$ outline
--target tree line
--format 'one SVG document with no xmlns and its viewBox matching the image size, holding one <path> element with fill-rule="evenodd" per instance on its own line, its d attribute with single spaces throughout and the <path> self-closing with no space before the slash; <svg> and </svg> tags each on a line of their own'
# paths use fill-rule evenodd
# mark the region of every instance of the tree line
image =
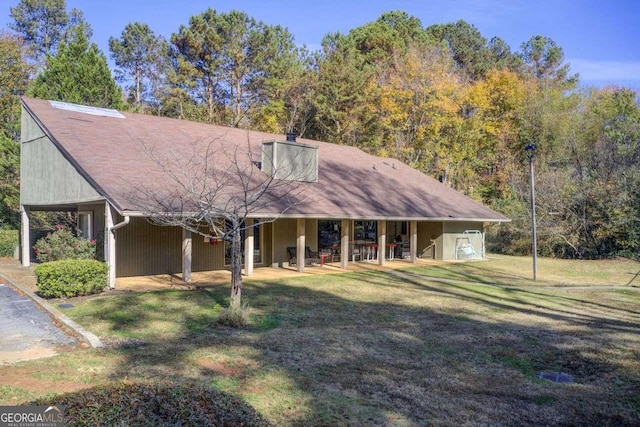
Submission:
<svg viewBox="0 0 640 427">
<path fill-rule="evenodd" d="M 536 177 L 539 249 L 543 255 L 585 258 L 620 256 L 637 257 L 640 250 L 640 169 L 640 109 L 636 90 L 623 87 L 590 88 L 579 86 L 579 75 L 572 74 L 561 47 L 548 37 L 535 35 L 514 51 L 499 36 L 488 39 L 466 21 L 424 26 L 419 19 L 399 10 L 385 13 L 376 20 L 345 33 L 328 33 L 318 52 L 298 46 L 286 27 L 265 24 L 240 11 L 220 13 L 211 8 L 193 16 L 167 39 L 142 22 L 132 22 L 109 40 L 109 54 L 115 65 L 113 78 L 105 55 L 91 39 L 91 28 L 79 10 L 67 11 L 65 0 L 22 0 L 9 10 L 13 21 L 0 36 L 0 227 L 17 227 L 19 164 L 19 96 L 24 95 L 277 133 L 295 132 L 303 137 L 359 147 L 370 154 L 396 158 L 512 218 L 512 223 L 490 228 L 491 249 L 516 255 L 530 252 L 528 180 L 524 146 L 536 145 Z"/>
</svg>

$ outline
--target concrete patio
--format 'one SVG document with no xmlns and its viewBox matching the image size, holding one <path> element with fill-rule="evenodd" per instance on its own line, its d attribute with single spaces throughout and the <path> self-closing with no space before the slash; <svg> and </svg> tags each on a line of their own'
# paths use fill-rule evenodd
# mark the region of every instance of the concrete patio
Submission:
<svg viewBox="0 0 640 427">
<path fill-rule="evenodd" d="M 327 263 L 322 266 L 315 266 L 305 267 L 303 274 L 294 267 L 273 268 L 269 267 L 256 267 L 251 276 L 243 276 L 243 282 L 256 281 L 267 281 L 287 279 L 287 278 L 320 275 L 341 274 L 360 271 L 381 271 L 418 266 L 440 265 L 456 261 L 441 261 L 426 259 L 418 259 L 416 265 L 406 260 L 396 260 L 386 260 L 384 267 L 375 262 L 350 262 L 347 270 L 342 269 L 339 262 Z M 198 272 L 192 273 L 192 280 L 189 284 L 182 281 L 180 274 L 170 275 L 139 276 L 133 277 L 121 277 L 116 280 L 116 290 L 143 291 L 170 289 L 187 289 L 217 284 L 230 283 L 231 272 L 227 270 L 216 270 L 218 271 Z"/>
</svg>

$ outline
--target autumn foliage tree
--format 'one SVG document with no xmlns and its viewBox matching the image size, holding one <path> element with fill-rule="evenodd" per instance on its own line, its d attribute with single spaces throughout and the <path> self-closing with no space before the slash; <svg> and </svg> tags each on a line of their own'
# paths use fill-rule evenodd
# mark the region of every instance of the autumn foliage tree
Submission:
<svg viewBox="0 0 640 427">
<path fill-rule="evenodd" d="M 492 228 L 488 240 L 493 250 L 517 254 L 529 252 L 528 185 L 523 147 L 533 142 L 537 147 L 539 246 L 543 254 L 572 257 L 638 256 L 640 249 L 637 221 L 640 214 L 638 191 L 638 93 L 628 88 L 580 88 L 561 47 L 546 36 L 536 34 L 513 49 L 498 35 L 484 35 L 472 24 L 462 20 L 425 26 L 417 18 L 399 10 L 384 13 L 377 19 L 344 33 L 327 33 L 318 52 L 297 47 L 287 28 L 258 21 L 239 10 L 223 14 L 209 8 L 179 27 L 167 45 L 143 23 L 128 24 L 117 39 L 111 38 L 111 52 L 135 109 L 149 113 L 277 133 L 297 132 L 300 136 L 359 147 L 369 153 L 396 158 L 509 216 L 513 222 Z M 24 37 L 23 58 L 33 48 L 43 58 L 49 55 L 47 67 L 32 84 L 32 95 L 96 105 L 116 105 L 90 94 L 95 84 L 115 96 L 105 70 L 107 65 L 90 43 L 90 30 L 79 11 L 68 12 L 63 0 L 21 0 L 11 11 L 15 21 L 12 27 Z M 4 143 L 6 177 L 14 176 L 15 153 Z M 4 82 L 22 74 L 5 67 Z M 6 135 L 15 135 L 15 122 L 3 124 Z M 15 178 L 6 178 L 3 189 L 15 187 Z"/>
</svg>

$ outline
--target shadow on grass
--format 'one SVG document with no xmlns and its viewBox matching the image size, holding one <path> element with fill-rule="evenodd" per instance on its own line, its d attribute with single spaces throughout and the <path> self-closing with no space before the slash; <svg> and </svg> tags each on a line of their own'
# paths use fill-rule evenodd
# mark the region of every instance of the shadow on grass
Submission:
<svg viewBox="0 0 640 427">
<path fill-rule="evenodd" d="M 214 286 L 201 290 L 145 293 L 95 299 L 73 317 L 89 328 L 92 320 L 107 334 L 125 339 L 111 351 L 123 360 L 109 376 L 116 381 L 123 378 L 198 380 L 243 397 L 277 425 L 394 425 L 467 424 L 542 425 L 633 425 L 640 407 L 636 392 L 640 384 L 637 350 L 640 318 L 633 312 L 618 310 L 612 305 L 529 291 L 431 282 L 412 271 L 393 273 L 374 272 L 290 279 L 282 282 L 245 282 L 244 297 L 255 313 L 248 328 L 232 329 L 214 326 L 217 311 L 228 304 L 228 286 Z M 577 384 L 556 384 L 535 379 L 538 371 L 563 371 L 575 377 Z M 126 338 L 139 338 L 144 341 L 127 344 Z"/>
<path fill-rule="evenodd" d="M 501 295 L 505 293 L 511 295 L 509 302 L 519 303 L 524 311 L 534 314 L 540 310 L 530 310 L 530 307 L 542 306 L 541 302 L 553 303 L 555 312 L 572 316 L 576 314 L 573 310 L 563 311 L 556 306 L 563 306 L 569 308 L 580 306 L 588 306 L 593 309 L 601 309 L 604 317 L 609 325 L 622 327 L 635 326 L 635 322 L 622 322 L 611 320 L 612 315 L 640 315 L 640 311 L 585 300 L 584 298 L 577 298 L 559 295 L 570 288 L 547 289 L 547 293 L 526 288 L 506 287 L 483 282 L 469 283 L 456 283 L 455 279 L 446 282 L 449 287 L 437 288 L 439 292 L 450 293 L 452 289 L 463 289 L 476 294 L 488 303 L 499 304 L 503 299 Z M 432 267 L 418 269 L 414 268 L 389 272 L 388 274 L 397 275 L 415 286 L 425 288 L 425 281 L 430 281 L 430 275 Z M 597 320 L 603 318 L 598 316 L 592 317 L 585 314 L 584 319 L 587 323 L 591 320 Z M 603 292 L 599 289 L 581 289 L 585 291 L 595 293 Z M 427 289 L 434 291 L 435 287 L 427 285 Z M 467 281 L 472 276 L 463 275 Z M 554 313 L 547 316 L 553 317 Z"/>
</svg>

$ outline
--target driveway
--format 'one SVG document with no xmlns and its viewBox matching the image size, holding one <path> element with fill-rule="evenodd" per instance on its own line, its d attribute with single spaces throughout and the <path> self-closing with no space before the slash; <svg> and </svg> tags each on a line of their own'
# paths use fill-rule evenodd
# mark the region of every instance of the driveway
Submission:
<svg viewBox="0 0 640 427">
<path fill-rule="evenodd" d="M 67 351 L 87 344 L 97 347 L 101 346 L 100 341 L 92 334 L 85 330 L 32 292 L 32 271 L 19 265 L 16 260 L 0 260 L 0 364 L 8 364 L 20 361 L 52 356 L 62 351 Z M 14 278 L 20 278 L 24 283 L 17 282 Z"/>
</svg>

